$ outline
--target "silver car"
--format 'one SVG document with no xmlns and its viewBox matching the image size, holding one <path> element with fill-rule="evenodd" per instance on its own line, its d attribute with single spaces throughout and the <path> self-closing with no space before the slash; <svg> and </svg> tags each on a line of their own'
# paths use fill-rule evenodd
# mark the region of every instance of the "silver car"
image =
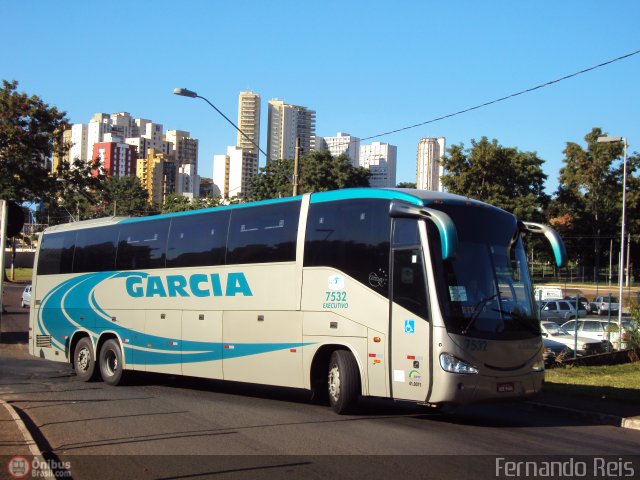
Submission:
<svg viewBox="0 0 640 480">
<path fill-rule="evenodd" d="M 540 310 L 540 320 L 546 320 L 553 321 L 559 324 L 561 324 L 572 319 L 574 319 L 578 316 L 583 317 L 587 315 L 586 309 L 581 308 L 576 316 L 575 304 L 573 304 L 569 301 L 565 300 L 551 300 L 547 301 L 544 301 Z"/>
</svg>

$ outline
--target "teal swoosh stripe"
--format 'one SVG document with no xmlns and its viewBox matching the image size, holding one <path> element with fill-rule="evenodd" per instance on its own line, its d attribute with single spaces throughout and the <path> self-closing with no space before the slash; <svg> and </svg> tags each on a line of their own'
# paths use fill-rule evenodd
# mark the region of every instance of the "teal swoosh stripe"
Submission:
<svg viewBox="0 0 640 480">
<path fill-rule="evenodd" d="M 272 352 L 280 350 L 303 347 L 312 343 L 240 343 L 226 344 L 215 342 L 192 341 L 146 334 L 120 325 L 115 325 L 110 321 L 111 315 L 100 306 L 95 297 L 95 291 L 99 284 L 108 279 L 134 276 L 139 277 L 147 277 L 147 272 L 104 272 L 85 274 L 66 280 L 52 289 L 44 298 L 39 311 L 38 320 L 41 331 L 50 333 L 59 348 L 64 350 L 63 337 L 69 338 L 77 329 L 73 322 L 82 325 L 81 317 L 95 319 L 95 328 L 86 328 L 94 338 L 106 331 L 117 331 L 121 338 L 127 339 L 127 343 L 123 345 L 125 360 L 132 363 L 152 365 L 201 362 L 235 358 Z M 162 349 L 147 348 L 147 345 L 164 345 Z"/>
</svg>

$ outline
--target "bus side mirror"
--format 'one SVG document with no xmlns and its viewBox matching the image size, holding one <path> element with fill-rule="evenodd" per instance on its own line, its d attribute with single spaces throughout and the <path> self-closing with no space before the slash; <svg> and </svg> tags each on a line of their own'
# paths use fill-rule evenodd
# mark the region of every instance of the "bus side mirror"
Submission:
<svg viewBox="0 0 640 480">
<path fill-rule="evenodd" d="M 561 268 L 565 266 L 568 260 L 565 246 L 559 234 L 549 226 L 531 222 L 521 222 L 521 230 L 528 233 L 543 234 L 547 239 L 552 247 L 557 267 Z"/>
<path fill-rule="evenodd" d="M 390 207 L 390 216 L 396 218 L 416 218 L 427 219 L 435 225 L 440 235 L 443 260 L 451 259 L 456 256 L 458 242 L 457 231 L 455 225 L 450 217 L 446 213 L 426 207 L 419 207 L 404 202 L 396 201 L 392 201 Z"/>
</svg>

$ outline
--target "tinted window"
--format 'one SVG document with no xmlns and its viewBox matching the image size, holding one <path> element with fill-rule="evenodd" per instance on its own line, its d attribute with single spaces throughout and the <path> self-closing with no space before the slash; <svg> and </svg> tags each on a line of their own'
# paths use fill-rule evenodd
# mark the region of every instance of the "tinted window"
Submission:
<svg viewBox="0 0 640 480">
<path fill-rule="evenodd" d="M 321 266 L 332 267 L 345 273 L 383 295 L 388 296 L 389 241 L 390 231 L 389 200 L 367 200 L 343 201 L 311 204 L 306 234 L 304 266 Z"/>
<path fill-rule="evenodd" d="M 398 218 L 393 221 L 393 242 L 394 246 L 403 246 L 418 245 L 420 244 L 417 219 Z"/>
<path fill-rule="evenodd" d="M 171 223 L 167 253 L 167 268 L 183 267 L 215 265 L 224 265 L 229 217 L 229 211 L 220 211 L 201 214 L 176 217 L 172 219 Z"/>
<path fill-rule="evenodd" d="M 168 229 L 170 221 L 169 219 L 144 221 L 122 224 L 120 227 L 116 266 L 118 270 L 133 270 L 142 269 L 165 268 L 165 263 L 166 245 Z"/>
<path fill-rule="evenodd" d="M 114 226 L 78 230 L 77 235 L 75 252 L 73 262 L 73 269 L 74 273 L 107 271 L 115 270 L 116 248 L 118 237 L 118 228 Z"/>
<path fill-rule="evenodd" d="M 423 263 L 420 249 L 394 250 L 393 285 L 393 301 L 397 303 L 413 313 L 423 318 L 428 318 L 426 288 Z"/>
<path fill-rule="evenodd" d="M 296 201 L 236 209 L 232 210 L 229 231 L 228 249 L 226 260 L 226 264 L 260 263 L 273 262 L 295 261 L 296 249 L 296 242 L 299 218 L 300 202 Z"/>
<path fill-rule="evenodd" d="M 55 233 L 42 235 L 42 238 L 38 262 L 38 274 L 42 275 L 72 273 L 72 269 L 76 232 Z"/>
</svg>

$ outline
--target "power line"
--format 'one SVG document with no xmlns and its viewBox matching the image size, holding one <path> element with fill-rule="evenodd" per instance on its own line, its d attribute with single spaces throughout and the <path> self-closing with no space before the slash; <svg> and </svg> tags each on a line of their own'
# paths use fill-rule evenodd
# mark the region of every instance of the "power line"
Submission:
<svg viewBox="0 0 640 480">
<path fill-rule="evenodd" d="M 633 56 L 639 54 L 640 49 L 633 52 L 607 61 L 599 64 L 559 78 L 538 85 L 509 95 L 496 99 L 471 107 L 426 121 L 367 137 L 362 138 L 361 141 L 368 140 L 415 128 L 449 118 L 507 100 L 560 82 L 583 74 Z"/>
</svg>

